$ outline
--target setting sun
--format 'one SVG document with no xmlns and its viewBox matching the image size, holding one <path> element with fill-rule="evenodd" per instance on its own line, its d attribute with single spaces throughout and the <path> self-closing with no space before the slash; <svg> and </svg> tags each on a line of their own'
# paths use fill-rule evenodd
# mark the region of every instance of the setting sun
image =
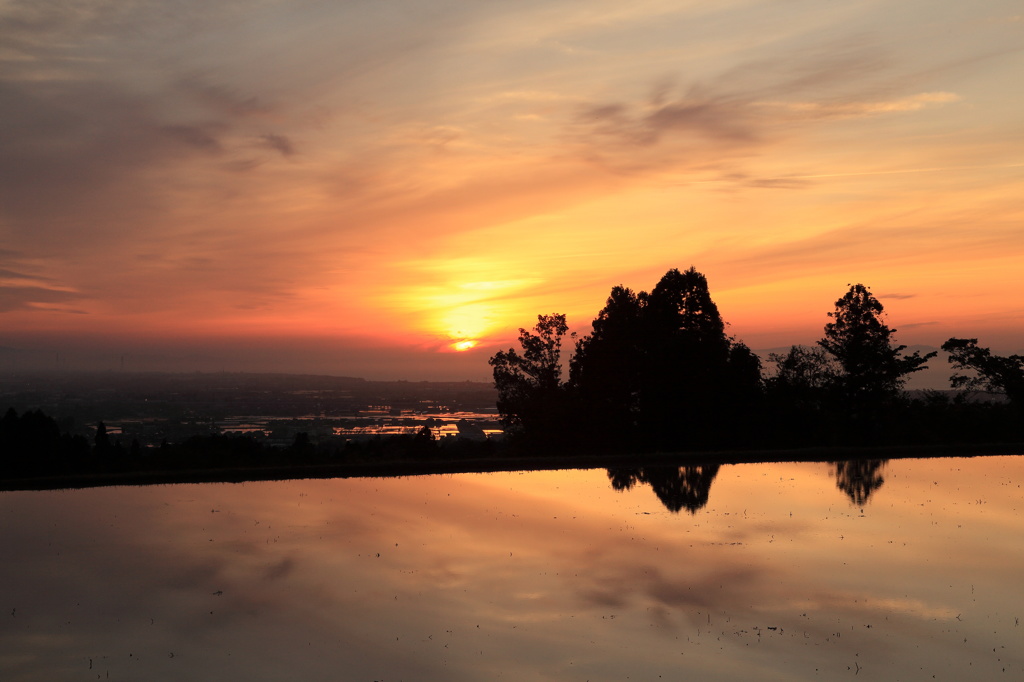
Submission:
<svg viewBox="0 0 1024 682">
<path fill-rule="evenodd" d="M 469 350 L 477 346 L 478 341 L 471 339 L 465 339 L 452 343 L 451 346 L 456 352 L 460 352 Z"/>
</svg>

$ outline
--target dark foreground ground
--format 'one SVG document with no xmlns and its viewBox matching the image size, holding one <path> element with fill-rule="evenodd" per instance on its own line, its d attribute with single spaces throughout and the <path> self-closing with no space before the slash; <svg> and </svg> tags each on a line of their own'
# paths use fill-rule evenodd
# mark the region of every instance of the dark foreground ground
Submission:
<svg viewBox="0 0 1024 682">
<path fill-rule="evenodd" d="M 720 465 L 725 464 L 787 462 L 832 462 L 852 460 L 877 460 L 944 457 L 965 457 L 1024 454 L 1024 443 L 972 445 L 956 444 L 946 445 L 807 448 L 779 450 L 757 450 L 627 455 L 558 455 L 528 456 L 520 455 L 448 459 L 407 459 L 351 461 L 323 464 L 291 464 L 287 465 L 181 470 L 77 474 L 17 479 L 0 479 L 0 491 L 68 489 L 110 486 L 129 486 L 183 483 L 236 483 L 254 481 L 368 477 L 395 477 L 439 474 L 584 469 L 627 467 Z"/>
</svg>

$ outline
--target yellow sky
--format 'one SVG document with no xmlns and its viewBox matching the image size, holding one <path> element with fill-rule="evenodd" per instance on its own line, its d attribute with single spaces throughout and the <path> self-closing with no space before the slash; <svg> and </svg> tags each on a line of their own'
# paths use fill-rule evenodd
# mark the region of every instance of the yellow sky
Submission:
<svg viewBox="0 0 1024 682">
<path fill-rule="evenodd" d="M 1024 16 L 1018 2 L 642 2 L 446 2 L 334 3 L 288 0 L 247 3 L 139 2 L 0 0 L 0 338 L 8 368 L 37 351 L 97 363 L 129 354 L 138 368 L 304 370 L 376 377 L 486 379 L 486 358 L 542 313 L 566 312 L 573 328 L 585 332 L 613 284 L 648 290 L 669 267 L 704 271 L 731 333 L 758 349 L 813 342 L 848 283 L 866 282 L 885 304 L 902 343 L 937 346 L 950 336 L 973 336 L 1001 351 L 1024 351 L 1024 91 Z"/>
</svg>

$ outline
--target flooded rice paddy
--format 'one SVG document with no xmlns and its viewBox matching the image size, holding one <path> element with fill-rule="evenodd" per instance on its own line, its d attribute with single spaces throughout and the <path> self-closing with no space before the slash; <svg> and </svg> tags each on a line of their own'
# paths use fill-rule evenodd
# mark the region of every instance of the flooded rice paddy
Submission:
<svg viewBox="0 0 1024 682">
<path fill-rule="evenodd" d="M 700 470 L 600 470 L 112 488 L 68 491 L 0 493 L 0 678 L 15 680 L 671 680 L 1024 680 L 1024 580 L 1024 457 L 882 461 L 853 468 L 821 463 L 739 464 Z"/>
</svg>

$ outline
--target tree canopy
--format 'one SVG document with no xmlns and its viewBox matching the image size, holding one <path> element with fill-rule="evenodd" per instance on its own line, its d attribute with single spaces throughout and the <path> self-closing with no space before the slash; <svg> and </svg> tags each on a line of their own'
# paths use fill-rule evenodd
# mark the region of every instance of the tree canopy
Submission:
<svg viewBox="0 0 1024 682">
<path fill-rule="evenodd" d="M 538 321 L 532 332 L 520 327 L 519 334 L 521 353 L 512 348 L 497 353 L 489 360 L 498 394 L 497 407 L 505 429 L 511 433 L 546 434 L 551 430 L 546 426 L 562 417 L 564 409 L 561 356 L 562 339 L 568 330 L 565 314 L 538 315 Z"/>
<path fill-rule="evenodd" d="M 570 363 L 570 386 L 580 407 L 579 414 L 580 426 L 586 433 L 601 432 L 609 446 L 620 447 L 634 440 L 640 412 L 640 391 L 645 360 L 643 311 L 646 306 L 646 293 L 638 295 L 628 288 L 616 286 L 611 291 L 606 304 L 592 323 L 593 331 L 577 341 L 574 355 Z"/>
<path fill-rule="evenodd" d="M 836 359 L 841 369 L 839 376 L 841 387 L 848 399 L 855 402 L 876 401 L 896 396 L 905 383 L 907 375 L 922 370 L 929 359 L 938 353 L 932 352 L 923 356 L 918 352 L 903 356 L 906 345 L 895 345 L 893 338 L 895 331 L 885 323 L 883 306 L 864 284 L 855 284 L 835 303 L 835 310 L 827 314 L 834 320 L 825 325 L 825 337 L 817 343 Z"/>
<path fill-rule="evenodd" d="M 542 315 L 533 331 L 520 330 L 520 350 L 508 349 L 491 358 L 501 417 L 513 440 L 586 451 L 640 452 L 761 447 L 937 442 L 977 438 L 1001 440 L 1017 437 L 1017 422 L 995 407 L 981 414 L 975 406 L 952 402 L 938 393 L 913 396 L 903 390 L 910 375 L 923 369 L 936 352 L 907 352 L 887 322 L 884 307 L 865 284 L 854 284 L 837 300 L 816 346 L 792 346 L 787 353 L 770 353 L 776 372 L 763 378 L 760 357 L 729 333 L 704 275 L 693 268 L 668 270 L 648 293 L 615 285 L 592 323 L 592 331 L 577 340 L 569 362 L 568 381 L 562 382 L 561 349 L 568 326 L 564 314 Z M 1024 356 L 997 357 L 971 340 L 950 339 L 945 346 L 956 368 L 969 373 L 954 378 L 954 385 L 1001 392 L 1020 405 L 1024 399 Z"/>
<path fill-rule="evenodd" d="M 593 332 L 579 341 L 571 366 L 571 384 L 591 425 L 598 427 L 606 443 L 628 443 L 649 449 L 686 447 L 721 439 L 726 416 L 742 408 L 738 395 L 758 395 L 760 388 L 760 361 L 745 346 L 728 337 L 717 306 L 711 298 L 706 277 L 692 267 L 685 271 L 669 270 L 649 293 L 614 287 L 605 307 L 593 322 Z"/>
<path fill-rule="evenodd" d="M 727 336 L 724 323 L 709 291 L 706 277 L 692 268 L 685 271 L 669 270 L 650 292 L 636 292 L 621 286 L 613 287 L 606 303 L 592 323 L 593 332 L 578 340 L 570 363 L 569 382 L 563 387 L 536 378 L 550 375 L 551 356 L 535 350 L 560 348 L 555 341 L 565 334 L 564 316 L 542 316 L 534 334 L 520 330 L 521 354 L 512 349 L 500 352 L 491 359 L 502 417 L 516 431 L 531 431 L 530 415 L 541 402 L 549 416 L 560 403 L 578 437 L 595 447 L 678 448 L 710 443 L 741 432 L 726 425 L 740 422 L 760 393 L 760 360 L 744 345 Z M 551 327 L 554 318 L 564 327 Z"/>
<path fill-rule="evenodd" d="M 970 390 L 980 390 L 992 393 L 1003 394 L 1016 405 L 1024 407 L 1024 356 L 1019 355 L 1001 356 L 992 354 L 989 348 L 978 347 L 976 339 L 949 338 L 942 346 L 942 350 L 950 354 L 948 360 L 958 372 L 951 377 L 952 387 Z"/>
</svg>

